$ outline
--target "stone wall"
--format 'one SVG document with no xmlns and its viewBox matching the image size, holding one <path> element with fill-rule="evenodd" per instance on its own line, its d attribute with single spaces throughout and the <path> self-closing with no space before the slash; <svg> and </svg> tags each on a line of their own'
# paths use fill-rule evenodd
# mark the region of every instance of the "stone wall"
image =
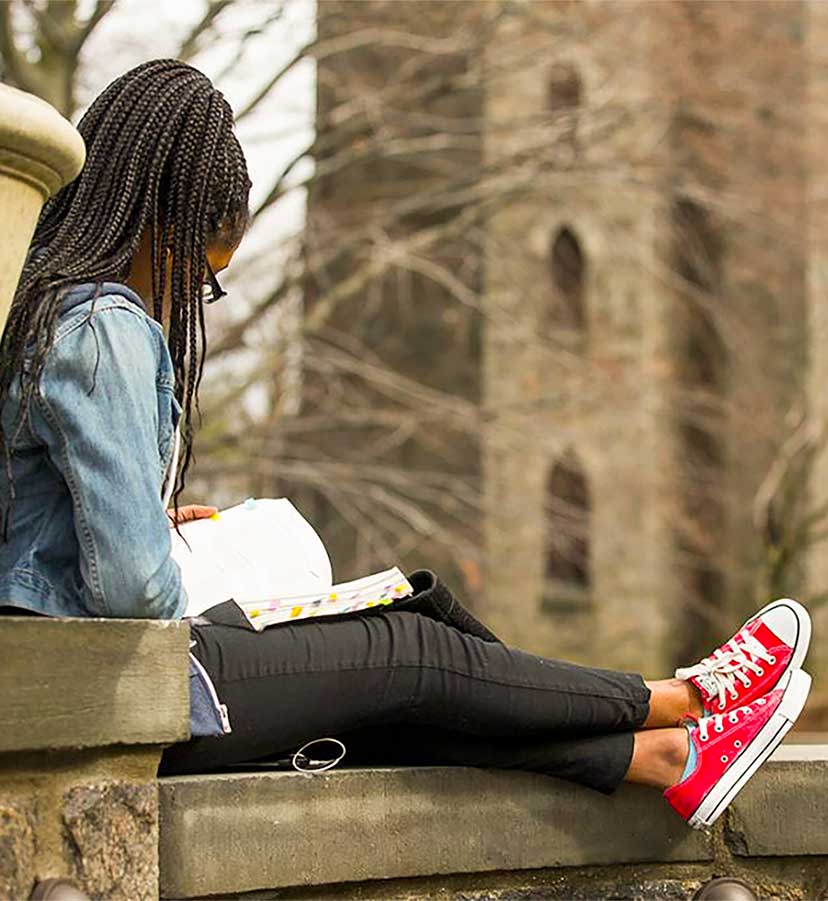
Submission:
<svg viewBox="0 0 828 901">
<path fill-rule="evenodd" d="M 515 138 L 511 123 L 568 114 L 577 135 L 569 155 L 540 155 L 529 190 L 490 219 L 485 271 L 488 315 L 484 343 L 484 405 L 496 411 L 484 433 L 487 617 L 502 637 L 536 652 L 661 675 L 705 652 L 774 590 L 803 596 L 805 551 L 800 547 L 784 578 L 769 586 L 763 580 L 788 514 L 765 518 L 761 491 L 778 457 L 786 455 L 806 403 L 808 304 L 818 324 L 822 299 L 807 296 L 809 210 L 821 199 L 820 175 L 808 186 L 805 135 L 810 87 L 824 74 L 824 57 L 808 62 L 821 43 L 807 37 L 823 14 L 803 3 L 538 3 L 523 30 L 507 17 L 491 55 L 499 60 L 505 43 L 522 49 L 535 65 L 506 69 L 488 82 L 486 95 L 487 159 L 511 153 Z M 562 301 L 551 268 L 551 244 L 562 226 L 573 230 L 583 253 L 583 319 L 579 341 L 548 325 L 551 310 Z M 588 543 L 589 571 L 582 583 L 558 587 L 549 581 L 547 554 L 561 528 L 582 529 Z M 567 498 L 549 494 L 549 476 L 555 464 L 575 457 L 587 481 L 588 511 L 567 509 Z M 563 65 L 580 84 L 577 103 L 564 110 L 550 106 L 549 78 Z M 815 431 L 825 421 L 814 392 Z M 816 367 L 824 352 L 812 341 Z"/>
<path fill-rule="evenodd" d="M 0 653 L 4 677 L 0 690 L 0 897 L 27 898 L 36 882 L 55 877 L 70 878 L 93 898 L 128 899 L 229 897 L 254 892 L 258 898 L 491 898 L 686 897 L 713 875 L 739 875 L 770 896 L 795 899 L 828 898 L 828 828 L 828 748 L 786 744 L 748 785 L 709 834 L 691 831 L 652 790 L 626 784 L 611 798 L 553 778 L 531 773 L 455 767 L 341 767 L 311 776 L 252 764 L 223 773 L 155 779 L 162 746 L 188 737 L 188 626 L 175 622 L 69 620 L 0 618 Z"/>
<path fill-rule="evenodd" d="M 105 620 L 68 620 L 0 617 L 0 660 L 3 666 L 0 687 L 0 898 L 28 898 L 35 883 L 50 878 L 70 878 L 92 897 L 137 900 L 158 897 L 158 796 L 156 774 L 163 745 L 188 737 L 189 695 L 187 656 L 189 629 L 184 623 Z"/>
<path fill-rule="evenodd" d="M 550 106 L 549 77 L 555 67 L 568 66 L 581 85 L 578 104 L 569 110 L 578 132 L 571 156 L 541 164 L 519 201 L 507 204 L 489 221 L 490 260 L 497 254 L 498 264 L 486 267 L 485 404 L 498 412 L 485 431 L 487 613 L 494 629 L 508 641 L 535 652 L 659 673 L 667 666 L 671 600 L 677 597 L 669 516 L 675 481 L 670 453 L 665 376 L 669 360 L 666 308 L 658 260 L 658 240 L 663 229 L 659 141 L 665 129 L 666 112 L 657 100 L 651 63 L 653 10 L 649 4 L 541 4 L 533 9 L 545 28 L 530 21 L 511 25 L 514 32 L 502 37 L 537 62 L 491 79 L 487 92 L 486 147 L 489 159 L 510 153 L 511 123 L 566 114 Z M 580 244 L 584 259 L 583 327 L 561 328 L 549 314 L 562 303 L 549 267 L 554 236 L 569 228 Z M 568 588 L 582 603 L 567 603 L 567 586 L 548 585 L 546 558 L 552 531 L 582 528 L 589 551 L 585 584 Z M 589 513 L 579 524 L 575 511 L 549 495 L 548 480 L 554 465 L 568 458 L 576 460 L 586 479 Z M 549 525 L 557 501 L 564 509 L 555 527 Z M 623 47 L 623 79 L 617 76 Z M 601 119 L 615 120 L 601 129 Z M 502 44 L 493 42 L 493 57 Z"/>
<path fill-rule="evenodd" d="M 800 899 L 828 898 L 828 843 L 825 819 L 828 761 L 825 747 L 786 746 L 755 777 L 709 834 L 690 830 L 652 790 L 626 784 L 612 798 L 548 777 L 528 773 L 441 767 L 341 769 L 311 776 L 296 773 L 259 771 L 161 780 L 161 891 L 168 898 L 230 897 L 252 891 L 256 898 L 404 899 L 593 898 L 688 897 L 714 874 L 744 877 L 765 897 Z"/>
</svg>

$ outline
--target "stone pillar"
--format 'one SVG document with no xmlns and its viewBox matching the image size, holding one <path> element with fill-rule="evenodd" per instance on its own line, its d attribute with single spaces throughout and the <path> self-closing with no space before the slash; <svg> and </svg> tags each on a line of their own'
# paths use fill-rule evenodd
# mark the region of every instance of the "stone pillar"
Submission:
<svg viewBox="0 0 828 901">
<path fill-rule="evenodd" d="M 156 775 L 163 746 L 189 737 L 188 625 L 181 622 L 3 617 L 0 625 L 0 898 L 28 899 L 35 883 L 51 878 L 70 878 L 92 898 L 150 901 L 158 896 L 158 791 Z"/>
<path fill-rule="evenodd" d="M 0 83 L 0 218 L 0 331 L 4 327 L 8 311 L 31 238 L 44 202 L 79 173 L 84 163 L 85 149 L 82 137 L 53 107 L 36 97 Z"/>
</svg>

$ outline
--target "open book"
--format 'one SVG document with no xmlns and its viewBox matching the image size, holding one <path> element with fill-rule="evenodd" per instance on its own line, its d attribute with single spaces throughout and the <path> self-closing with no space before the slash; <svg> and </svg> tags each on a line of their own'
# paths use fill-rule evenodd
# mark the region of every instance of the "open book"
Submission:
<svg viewBox="0 0 828 901">
<path fill-rule="evenodd" d="M 285 498 L 248 500 L 211 517 L 181 525 L 180 530 L 186 541 L 171 529 L 172 555 L 181 570 L 183 584 L 188 596 L 187 617 L 197 616 L 214 606 L 232 600 L 240 609 L 252 627 L 259 631 L 270 625 L 301 618 L 338 614 L 390 603 L 413 594 L 412 587 L 397 567 L 350 582 L 334 585 L 330 560 L 323 543 L 313 528 L 290 502 Z"/>
</svg>

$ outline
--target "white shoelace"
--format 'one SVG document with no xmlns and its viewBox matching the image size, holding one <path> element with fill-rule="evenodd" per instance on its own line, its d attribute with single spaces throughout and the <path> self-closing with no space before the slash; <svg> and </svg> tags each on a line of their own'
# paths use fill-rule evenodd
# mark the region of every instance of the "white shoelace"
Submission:
<svg viewBox="0 0 828 901">
<path fill-rule="evenodd" d="M 764 675 L 764 670 L 758 661 L 774 664 L 777 660 L 754 635 L 742 630 L 722 647 L 716 650 L 713 655 L 690 667 L 677 669 L 674 676 L 679 679 L 696 678 L 707 694 L 707 701 L 717 696 L 719 709 L 725 709 L 727 693 L 733 701 L 739 697 L 735 687 L 736 678 L 747 688 L 753 683 L 745 670 L 749 670 L 758 675 Z"/>
<path fill-rule="evenodd" d="M 746 705 L 735 709 L 727 714 L 715 714 L 709 717 L 703 717 L 698 719 L 699 737 L 701 741 L 707 741 L 709 737 L 708 727 L 712 723 L 714 732 L 720 733 L 724 731 L 724 719 L 727 718 L 731 724 L 736 724 L 740 714 L 745 715 L 750 715 L 753 711 L 751 705 Z M 759 698 L 754 703 L 762 707 L 766 702 L 766 698 Z M 736 747 L 741 747 L 738 743 Z"/>
</svg>

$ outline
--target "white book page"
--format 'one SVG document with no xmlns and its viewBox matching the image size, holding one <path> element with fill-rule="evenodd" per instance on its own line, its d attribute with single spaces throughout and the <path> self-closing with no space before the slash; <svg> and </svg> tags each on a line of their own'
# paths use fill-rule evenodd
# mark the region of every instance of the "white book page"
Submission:
<svg viewBox="0 0 828 901">
<path fill-rule="evenodd" d="M 217 517 L 195 521 L 179 527 L 190 547 L 171 529 L 172 557 L 179 565 L 189 601 L 184 616 L 196 616 L 213 606 L 228 600 L 253 601 L 281 596 L 295 596 L 329 591 L 333 580 L 330 560 L 320 537 L 289 500 L 283 498 L 249 501 L 220 512 Z"/>
</svg>

